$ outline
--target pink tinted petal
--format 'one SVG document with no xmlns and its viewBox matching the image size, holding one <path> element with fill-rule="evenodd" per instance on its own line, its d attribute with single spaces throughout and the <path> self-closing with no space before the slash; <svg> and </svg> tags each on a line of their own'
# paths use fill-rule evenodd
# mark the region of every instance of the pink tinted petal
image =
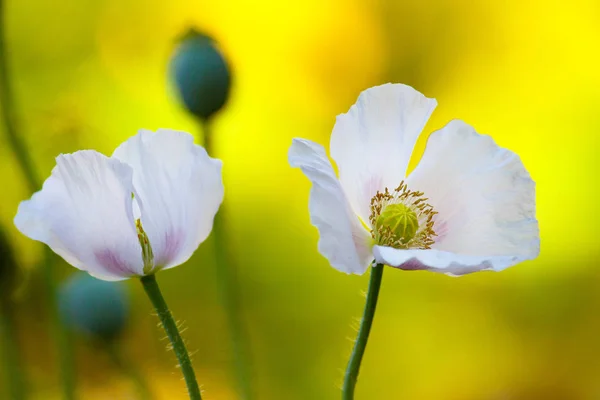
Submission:
<svg viewBox="0 0 600 400">
<path fill-rule="evenodd" d="M 141 252 L 133 219 L 131 195 L 133 189 L 131 168 L 118 160 L 112 159 L 94 151 L 87 150 L 57 157 L 57 164 L 51 175 L 44 183 L 42 190 L 34 194 L 31 199 L 21 202 L 14 222 L 17 228 L 28 237 L 46 244 L 70 264 L 99 278 L 107 280 L 118 280 L 141 274 L 143 266 Z"/>
<path fill-rule="evenodd" d="M 500 271 L 523 260 L 515 256 L 478 256 L 464 255 L 432 249 L 426 250 L 407 250 L 399 249 L 383 246 L 374 246 L 373 251 L 376 262 L 378 263 L 409 271 L 422 270 L 441 273 L 453 276 L 458 276 L 474 272 L 489 270 Z"/>
<path fill-rule="evenodd" d="M 112 156 L 129 164 L 133 169 L 133 183 L 144 229 L 147 234 L 154 253 L 155 270 L 170 268 L 181 264 L 190 258 L 193 253 L 211 232 L 214 217 L 223 199 L 224 191 L 221 175 L 222 161 L 209 157 L 203 148 L 193 143 L 193 138 L 189 133 L 162 129 L 155 132 L 143 130 L 116 149 Z"/>
</svg>

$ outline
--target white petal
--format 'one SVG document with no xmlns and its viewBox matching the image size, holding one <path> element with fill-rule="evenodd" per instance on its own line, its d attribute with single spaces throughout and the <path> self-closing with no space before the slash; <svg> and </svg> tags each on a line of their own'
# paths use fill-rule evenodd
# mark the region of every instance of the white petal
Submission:
<svg viewBox="0 0 600 400">
<path fill-rule="evenodd" d="M 501 270 L 524 260 L 536 258 L 539 253 L 539 229 L 535 214 L 535 184 L 517 155 L 512 152 L 497 146 L 491 137 L 477 134 L 473 128 L 461 121 L 450 121 L 447 126 L 431 135 L 422 159 L 407 181 L 409 189 L 423 191 L 437 213 L 434 229 L 438 235 L 432 248 L 461 256 L 484 257 L 500 257 L 500 261 L 490 262 L 491 268 Z"/>
<path fill-rule="evenodd" d="M 193 138 L 189 133 L 167 130 L 159 130 L 155 132 L 141 130 L 137 135 L 129 139 L 115 150 L 113 156 L 129 164 L 133 169 L 133 183 L 135 190 L 135 197 L 140 208 L 142 226 L 148 237 L 154 254 L 155 270 L 173 267 L 186 261 L 211 232 L 214 217 L 223 199 L 224 191 L 221 175 L 222 161 L 209 157 L 204 148 L 193 143 Z"/>
<path fill-rule="evenodd" d="M 381 246 L 374 246 L 373 251 L 376 262 L 405 270 L 424 270 L 442 273 L 452 276 L 458 276 L 474 272 L 489 270 L 501 270 L 520 261 L 517 256 L 487 256 L 463 255 L 435 249 L 423 250 L 404 250 Z"/>
<path fill-rule="evenodd" d="M 352 211 L 337 179 L 323 147 L 310 141 L 301 139 L 294 139 L 289 151 L 289 162 L 292 167 L 299 167 L 313 184 L 310 195 L 309 208 L 311 222 L 318 229 L 320 236 L 318 247 L 321 254 L 328 259 L 331 265 L 340 271 L 348 273 L 363 274 L 372 261 L 372 257 L 369 233 L 362 227 L 358 218 Z"/>
<path fill-rule="evenodd" d="M 406 176 L 407 167 L 415 144 L 419 135 L 437 104 L 436 99 L 430 99 L 408 86 L 400 84 L 388 84 L 368 89 L 361 93 L 357 101 L 347 113 L 338 116 L 332 133 L 330 147 L 331 154 L 338 167 L 341 184 L 354 210 L 365 222 L 370 214 L 370 200 L 376 193 L 387 187 L 391 190 L 397 187 Z"/>
<path fill-rule="evenodd" d="M 44 183 L 42 190 L 34 194 L 31 199 L 21 202 L 14 220 L 16 227 L 24 234 L 32 239 L 43 242 L 72 265 L 101 279 L 110 280 L 124 279 L 133 275 L 141 275 L 143 266 L 141 249 L 133 220 L 131 194 L 133 190 L 131 168 L 117 160 L 111 159 L 95 151 L 87 150 L 56 157 L 57 164 L 51 175 Z"/>
</svg>

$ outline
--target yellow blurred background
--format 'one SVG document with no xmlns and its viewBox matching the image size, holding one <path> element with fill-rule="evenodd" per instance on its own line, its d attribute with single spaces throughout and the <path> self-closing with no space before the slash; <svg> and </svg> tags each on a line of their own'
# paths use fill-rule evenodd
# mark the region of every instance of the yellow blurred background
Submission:
<svg viewBox="0 0 600 400">
<path fill-rule="evenodd" d="M 389 81 L 407 83 L 440 103 L 413 155 L 413 166 L 424 149 L 427 134 L 457 117 L 519 154 L 536 182 L 542 249 L 540 257 L 500 273 L 483 273 L 453 278 L 426 272 L 386 270 L 376 318 L 357 387 L 357 399 L 490 400 L 600 400 L 600 274 L 598 237 L 600 101 L 600 4 L 595 0 L 548 1 L 402 0 L 207 1 L 109 0 L 7 0 L 6 5 L 7 39 L 19 123 L 40 176 L 47 178 L 58 154 L 89 148 L 108 153 L 140 128 L 171 128 L 199 134 L 201 128 L 180 105 L 167 78 L 175 39 L 190 26 L 213 35 L 232 66 L 234 85 L 228 105 L 214 120 L 215 155 L 223 160 L 228 214 L 227 241 L 239 275 L 244 319 L 252 348 L 252 381 L 258 400 L 336 399 L 362 307 L 368 276 L 347 276 L 332 269 L 317 252 L 317 232 L 310 224 L 307 208 L 309 181 L 287 165 L 287 150 L 293 137 L 305 137 L 327 145 L 336 114 L 346 111 L 363 89 Z M 224 313 L 217 298 L 212 247 L 206 242 L 187 264 L 157 276 L 175 317 L 188 329 L 184 332 L 207 400 L 236 399 Z M 60 399 L 56 354 L 47 321 L 39 264 L 43 247 L 19 234 L 11 223 L 18 203 L 31 195 L 4 136 L 0 134 L 0 222 L 7 230 L 30 280 L 18 295 L 20 344 L 26 358 L 27 376 L 34 399 Z M 185 399 L 187 394 L 173 353 L 165 349 L 164 335 L 138 280 L 126 281 L 133 312 L 120 344 L 124 353 L 148 378 L 159 399 Z M 81 399 L 135 399 L 130 382 L 119 374 L 106 355 L 77 338 L 78 393 Z M 76 269 L 61 264 L 59 274 L 65 278 Z M 5 382 L 0 381 L 0 399 L 4 395 Z"/>
</svg>

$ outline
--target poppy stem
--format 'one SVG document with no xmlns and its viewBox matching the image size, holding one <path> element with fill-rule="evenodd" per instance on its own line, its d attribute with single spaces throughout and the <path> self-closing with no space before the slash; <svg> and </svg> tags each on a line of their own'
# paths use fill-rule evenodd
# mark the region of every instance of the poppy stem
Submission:
<svg viewBox="0 0 600 400">
<path fill-rule="evenodd" d="M 212 233 L 214 245 L 214 253 L 216 261 L 216 275 L 217 286 L 221 302 L 225 311 L 230 335 L 231 347 L 233 352 L 235 373 L 239 392 L 242 400 L 250 400 L 254 398 L 251 384 L 250 373 L 248 368 L 250 355 L 246 332 L 242 317 L 239 294 L 239 286 L 235 267 L 229 256 L 229 251 L 226 245 L 225 235 L 226 209 L 223 203 L 214 219 Z M 203 141 L 205 149 L 210 156 L 214 156 L 212 134 L 208 120 L 202 120 Z"/>
<path fill-rule="evenodd" d="M 153 305 L 175 353 L 186 383 L 190 400 L 201 400 L 201 394 L 187 349 L 171 313 L 162 295 L 155 277 L 155 275 L 147 275 L 140 278 L 145 291 Z"/>
<path fill-rule="evenodd" d="M 128 358 L 123 356 L 117 343 L 113 341 L 109 341 L 103 343 L 105 349 L 115 365 L 120 369 L 122 373 L 128 377 L 135 385 L 140 399 L 147 400 L 151 400 L 154 398 L 150 389 L 148 386 L 147 382 L 137 368 L 130 362 Z"/>
<path fill-rule="evenodd" d="M 342 391 L 342 400 L 350 400 L 354 399 L 354 393 L 361 363 L 367 344 L 376 309 L 378 298 L 384 267 L 381 263 L 371 267 L 371 272 L 365 307 L 358 334 L 347 366 Z"/>
<path fill-rule="evenodd" d="M 40 184 L 26 146 L 18 132 L 18 125 L 16 113 L 13 103 L 12 89 L 5 40 L 6 23 L 4 2 L 0 0 L 0 108 L 4 123 L 3 129 L 6 135 L 7 140 L 13 151 L 31 192 L 34 192 L 40 188 Z M 56 287 L 54 279 L 54 257 L 48 249 L 43 252 L 43 259 L 47 301 L 50 317 L 50 322 L 55 338 L 59 353 L 59 368 L 61 372 L 63 384 L 63 395 L 66 400 L 75 400 L 75 383 L 72 352 L 70 342 L 67 336 L 67 332 L 60 320 L 57 308 L 56 293 Z"/>
<path fill-rule="evenodd" d="M 64 400 L 76 400 L 76 391 L 75 358 L 72 343 L 72 339 L 71 334 L 64 324 L 59 313 L 55 273 L 56 265 L 54 256 L 50 248 L 44 246 L 43 253 L 43 269 L 46 299 L 50 322 L 50 326 L 58 351 L 58 361 L 62 383 L 63 394 Z"/>
<path fill-rule="evenodd" d="M 5 362 L 6 381 L 9 388 L 10 398 L 16 400 L 23 400 L 27 398 L 27 393 L 22 370 L 22 366 L 19 359 L 19 355 L 15 322 L 14 313 L 12 309 L 13 305 L 9 303 L 9 300 L 4 299 L 0 299 L 0 336 L 2 344 L 3 354 L 3 358 Z"/>
<path fill-rule="evenodd" d="M 16 112 L 13 106 L 12 83 L 10 77 L 10 72 L 8 68 L 7 53 L 5 42 L 6 32 L 5 7 L 2 0 L 0 0 L 0 105 L 3 117 L 6 137 L 16 156 L 18 162 L 26 179 L 26 182 L 31 192 L 33 192 L 39 189 L 38 182 L 34 167 L 25 145 L 18 133 L 18 126 Z"/>
</svg>

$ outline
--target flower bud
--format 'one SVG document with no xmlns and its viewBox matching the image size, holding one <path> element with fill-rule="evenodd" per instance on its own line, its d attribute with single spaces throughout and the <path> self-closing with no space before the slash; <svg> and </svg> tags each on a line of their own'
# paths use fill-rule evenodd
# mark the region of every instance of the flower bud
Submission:
<svg viewBox="0 0 600 400">
<path fill-rule="evenodd" d="M 407 243 L 415 236 L 419 226 L 416 213 L 407 206 L 401 203 L 391 204 L 386 206 L 376 220 L 376 232 L 385 232 L 390 235 L 393 241 L 400 241 L 403 243 Z M 380 244 L 380 238 L 375 237 L 376 241 Z"/>
<path fill-rule="evenodd" d="M 185 36 L 177 48 L 171 61 L 170 70 L 171 76 L 182 102 L 189 111 L 202 120 L 207 120 L 223 107 L 228 98 L 231 82 L 230 72 L 227 63 L 211 38 L 191 29 Z"/>
<path fill-rule="evenodd" d="M 117 337 L 124 329 L 128 315 L 128 303 L 125 291 L 121 283 L 103 281 L 92 277 L 86 273 L 76 273 L 71 276 L 61 288 L 59 294 L 59 309 L 65 323 L 75 329 L 97 338 L 108 341 Z"/>
</svg>

